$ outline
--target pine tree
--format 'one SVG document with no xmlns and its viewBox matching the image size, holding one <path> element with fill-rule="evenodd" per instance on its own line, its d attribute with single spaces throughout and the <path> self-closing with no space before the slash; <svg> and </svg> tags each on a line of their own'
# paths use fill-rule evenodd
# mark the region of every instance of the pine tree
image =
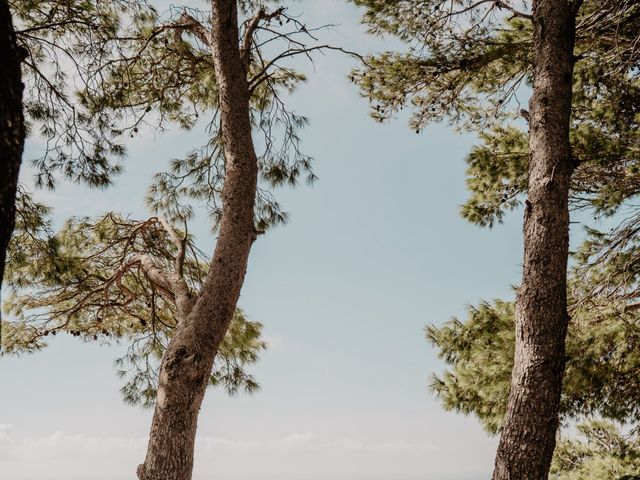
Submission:
<svg viewBox="0 0 640 480">
<path fill-rule="evenodd" d="M 566 366 L 560 403 L 560 418 L 564 425 L 581 422 L 579 429 L 589 439 L 586 446 L 576 440 L 562 440 L 556 450 L 550 478 L 559 479 L 626 478 L 622 475 L 636 473 L 640 449 L 636 441 L 625 441 L 624 452 L 617 447 L 622 436 L 615 431 L 614 424 L 623 425 L 637 433 L 640 427 L 640 339 L 638 272 L 634 266 L 638 257 L 637 214 L 633 214 L 631 224 L 624 224 L 609 234 L 593 231 L 576 254 L 569 279 L 569 310 L 571 314 L 566 345 Z M 506 410 L 514 353 L 515 339 L 513 302 L 496 301 L 469 308 L 468 320 L 462 322 L 454 318 L 440 327 L 428 327 L 427 335 L 449 367 L 442 375 L 433 377 L 431 387 L 445 408 L 476 416 L 490 433 L 496 434 L 502 427 Z"/>
<path fill-rule="evenodd" d="M 506 209 L 515 207 L 525 193 L 525 252 L 523 281 L 518 292 L 516 323 L 518 343 L 510 390 L 511 400 L 496 459 L 494 478 L 546 478 L 555 442 L 561 380 L 564 367 L 564 339 L 568 321 L 565 296 L 568 247 L 568 204 L 570 187 L 578 188 L 584 193 L 579 200 L 596 204 L 607 190 L 622 190 L 610 184 L 636 156 L 628 146 L 637 146 L 637 107 L 632 100 L 637 93 L 638 52 L 633 46 L 638 38 L 637 21 L 640 10 L 636 2 L 556 2 L 537 0 L 529 11 L 526 2 L 431 0 L 415 2 L 375 0 L 355 0 L 367 9 L 364 19 L 373 34 L 393 34 L 408 43 L 407 53 L 386 52 L 366 59 L 366 67 L 353 73 L 352 77 L 373 104 L 372 117 L 383 122 L 408 103 L 414 110 L 411 125 L 418 132 L 428 122 L 446 119 L 465 129 L 482 133 L 485 144 L 475 149 L 469 159 L 471 176 L 469 183 L 474 197 L 463 207 L 464 216 L 479 223 L 491 225 Z M 534 90 L 528 111 L 522 108 L 519 101 L 529 86 Z M 522 131 L 522 119 L 530 126 L 528 134 Z M 618 110 L 624 114 L 618 118 L 610 112 Z"/>
<path fill-rule="evenodd" d="M 550 480 L 638 480 L 640 476 L 640 438 L 637 431 L 624 434 L 618 426 L 610 422 L 593 420 L 578 426 L 578 431 L 585 441 L 561 439 L 558 444 L 551 470 Z"/>
<path fill-rule="evenodd" d="M 9 295 L 3 307 L 10 321 L 3 321 L 2 349 L 7 354 L 31 353 L 46 347 L 48 339 L 64 332 L 87 342 L 113 343 L 124 339 L 129 346 L 125 355 L 115 362 L 118 374 L 127 380 L 121 391 L 126 402 L 152 408 L 156 399 L 159 361 L 178 324 L 185 319 L 185 304 L 200 291 L 208 270 L 208 258 L 196 246 L 193 238 L 186 232 L 176 231 L 168 221 L 157 217 L 137 221 L 110 213 L 99 219 L 70 218 L 60 231 L 53 233 L 48 218 L 49 209 L 21 190 L 18 196 L 18 218 L 15 235 L 9 247 L 6 279 L 9 286 Z M 251 393 L 260 388 L 253 376 L 246 372 L 246 367 L 256 362 L 266 344 L 260 337 L 262 325 L 247 319 L 242 310 L 236 310 L 230 327 L 220 347 L 209 382 L 211 386 L 222 385 L 231 395 L 241 390 Z"/>
<path fill-rule="evenodd" d="M 4 71 L 0 79 L 0 289 L 2 285 L 2 280 L 4 273 L 6 251 L 14 228 L 15 216 L 15 199 L 18 183 L 18 178 L 22 157 L 25 133 L 24 128 L 24 118 L 22 110 L 22 87 L 20 62 L 23 54 L 17 43 L 10 11 L 6 0 L 1 0 L 0 5 L 0 58 Z"/>
<path fill-rule="evenodd" d="M 259 174 L 259 161 L 253 144 L 251 110 L 252 83 L 256 81 L 251 71 L 255 40 L 253 35 L 260 24 L 280 17 L 284 11 L 278 10 L 268 14 L 261 8 L 247 20 L 241 34 L 236 1 L 211 0 L 211 14 L 199 16 L 210 19 L 210 25 L 206 25 L 185 10 L 171 33 L 178 45 L 169 53 L 179 55 L 178 60 L 191 58 L 192 50 L 182 38 L 183 33 L 193 36 L 207 55 L 203 67 L 209 79 L 215 79 L 215 95 L 208 98 L 215 103 L 220 117 L 219 142 L 224 160 L 224 166 L 217 240 L 207 276 L 198 297 L 189 299 L 184 321 L 180 322 L 162 357 L 156 402 L 146 458 L 137 471 L 139 480 L 159 480 L 164 478 L 191 479 L 197 417 L 213 362 L 231 322 L 245 274 L 250 249 L 258 234 L 254 218 Z M 178 93 L 183 77 L 168 75 L 168 85 L 160 90 L 160 112 L 163 105 L 171 105 L 172 94 Z M 196 82 L 186 87 L 207 88 L 212 82 Z M 170 66 L 179 73 L 181 64 L 173 61 Z"/>
<path fill-rule="evenodd" d="M 637 394 L 640 384 L 640 326 L 635 311 L 627 311 L 609 302 L 583 308 L 570 297 L 570 308 L 573 313 L 566 344 L 567 361 L 560 404 L 560 415 L 563 422 L 578 420 L 585 417 L 600 417 L 618 422 L 640 425 L 640 399 Z M 475 415 L 490 433 L 498 433 L 503 425 L 514 358 L 515 336 L 515 318 L 513 302 L 496 301 L 469 308 L 468 318 L 463 322 L 455 318 L 438 327 L 429 326 L 426 335 L 449 367 L 443 374 L 433 377 L 431 387 L 446 409 Z"/>
<path fill-rule="evenodd" d="M 58 174 L 76 181 L 82 181 L 93 186 L 106 186 L 120 169 L 116 161 L 124 154 L 124 147 L 117 141 L 120 131 L 105 121 L 94 121 L 74 98 L 75 85 L 82 84 L 89 88 L 96 83 L 92 74 L 96 65 L 108 63 L 116 51 L 103 48 L 115 36 L 122 13 L 138 10 L 145 3 L 132 1 L 96 2 L 84 0 L 42 0 L 14 1 L 10 0 L 0 3 L 2 46 L 2 62 L 7 73 L 2 77 L 0 113 L 3 137 L 0 179 L 2 228 L 0 234 L 0 286 L 2 282 L 5 252 L 11 237 L 15 213 L 15 198 L 25 136 L 41 135 L 47 146 L 34 163 L 37 172 L 36 183 L 52 188 Z"/>
<path fill-rule="evenodd" d="M 300 151 L 298 132 L 308 121 L 287 110 L 282 96 L 294 90 L 304 77 L 287 66 L 287 59 L 332 47 L 318 43 L 314 31 L 274 2 L 222 0 L 210 0 L 208 8 L 174 7 L 162 14 L 149 7 L 127 15 L 125 23 L 99 47 L 98 54 L 116 52 L 111 61 L 89 64 L 90 78 L 97 80 L 78 91 L 79 103 L 93 122 L 112 128 L 116 134 L 134 136 L 144 127 L 163 129 L 172 123 L 188 129 L 203 125 L 198 118 L 205 116 L 210 137 L 206 145 L 173 162 L 171 171 L 158 174 L 149 194 L 149 203 L 170 226 L 187 220 L 199 204 L 208 208 L 217 240 L 202 286 L 197 291 L 187 288 L 179 276 L 183 255 L 174 235 L 165 227 L 177 250 L 177 262 L 166 283 L 160 278 L 155 283 L 173 294 L 179 320 L 161 356 L 154 413 L 146 458 L 136 471 L 141 480 L 165 478 L 190 479 L 198 413 L 215 360 L 232 325 L 252 243 L 269 227 L 286 219 L 270 189 L 283 184 L 296 184 L 299 178 L 314 179 L 309 158 Z M 132 261 L 144 270 L 145 255 Z M 254 135 L 260 135 L 261 152 L 254 147 Z M 156 277 L 151 264 L 145 275 Z"/>
<path fill-rule="evenodd" d="M 60 177 L 98 187 L 107 186 L 121 169 L 121 160 L 125 153 L 122 127 L 101 116 L 93 116 L 84 108 L 77 96 L 78 90 L 95 91 L 100 85 L 99 70 L 121 56 L 118 39 L 128 19 L 144 15 L 149 8 L 144 0 L 102 2 L 90 0 L 10 0 L 9 5 L 16 28 L 16 40 L 24 55 L 22 63 L 22 77 L 25 84 L 24 113 L 27 123 L 27 136 L 43 139 L 44 147 L 33 161 L 36 173 L 35 184 L 52 189 Z"/>
<path fill-rule="evenodd" d="M 161 311 L 175 312 L 176 322 L 164 345 L 157 380 L 153 419 L 145 461 L 136 470 L 140 480 L 173 478 L 183 480 L 191 478 L 197 415 L 217 358 L 222 359 L 225 338 L 238 329 L 236 304 L 243 282 L 252 243 L 270 226 L 287 220 L 270 189 L 283 184 L 295 185 L 301 177 L 312 182 L 311 159 L 300 151 L 298 131 L 308 120 L 287 110 L 283 97 L 294 90 L 304 77 L 286 65 L 289 58 L 331 48 L 318 42 L 313 29 L 288 14 L 277 2 L 214 0 L 203 2 L 203 8 L 172 6 L 162 14 L 146 4 L 122 2 L 127 10 L 95 52 L 96 62 L 84 64 L 89 80 L 76 95 L 89 123 L 108 130 L 107 141 L 127 135 L 135 137 L 144 126 L 161 130 L 173 123 L 187 129 L 204 126 L 198 119 L 204 115 L 210 137 L 206 145 L 173 162 L 171 171 L 159 173 L 149 192 L 149 205 L 159 214 L 151 220 L 133 223 L 114 215 L 96 221 L 72 222 L 62 231 L 66 242 L 67 234 L 79 228 L 98 233 L 105 228 L 125 228 L 112 239 L 124 249 L 118 238 L 136 230 L 145 243 L 144 229 L 168 240 L 159 245 L 150 244 L 119 259 L 119 264 L 111 262 L 107 278 L 63 277 L 51 300 L 65 304 L 64 318 L 84 322 L 74 308 L 93 305 L 84 301 L 81 288 L 67 305 L 65 295 L 72 293 L 79 278 L 90 288 L 110 294 L 109 302 L 127 310 L 118 319 L 138 315 L 139 303 L 132 298 L 149 299 L 150 291 L 162 305 Z M 185 239 L 173 225 L 183 225 L 200 205 L 207 208 L 218 240 L 198 289 L 190 284 Z M 89 309 L 88 333 L 106 309 Z M 246 356 L 260 346 L 253 344 L 235 353 Z M 117 154 L 111 149 L 116 143 L 107 143 L 99 153 Z M 168 318 L 157 310 L 149 317 L 167 322 Z M 260 135 L 261 151 L 256 152 L 253 135 Z M 253 342 L 258 339 L 247 331 L 246 340 Z M 71 272 L 71 265 L 62 265 L 63 272 Z M 134 279 L 146 279 L 146 288 Z M 87 242 L 98 246 L 102 238 Z M 168 261 L 167 252 L 174 256 L 173 263 Z M 113 56 L 105 63 L 103 54 Z M 45 173 L 54 164 L 45 164 Z M 47 333 L 47 326 L 37 333 Z"/>
</svg>

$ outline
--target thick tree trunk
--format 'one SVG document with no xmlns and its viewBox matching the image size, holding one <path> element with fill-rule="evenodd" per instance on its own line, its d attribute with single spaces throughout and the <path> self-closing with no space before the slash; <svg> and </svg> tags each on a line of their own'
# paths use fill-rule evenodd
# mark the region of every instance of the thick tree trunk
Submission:
<svg viewBox="0 0 640 480">
<path fill-rule="evenodd" d="M 570 177 L 573 169 L 569 134 L 571 110 L 574 38 L 576 6 L 565 0 L 533 0 L 534 42 L 534 90 L 530 105 L 530 153 L 529 182 L 524 224 L 524 266 L 522 283 L 516 299 L 516 347 L 508 405 L 496 458 L 493 480 L 547 480 L 555 445 L 561 387 L 565 361 L 565 343 L 568 321 L 566 288 L 569 230 L 568 194 Z"/>
<path fill-rule="evenodd" d="M 216 79 L 218 84 L 222 134 L 225 154 L 225 181 L 223 189 L 223 209 L 217 242 L 207 279 L 190 313 L 177 327 L 176 333 L 162 358 L 157 399 L 145 462 L 138 467 L 139 480 L 189 480 L 192 472 L 197 419 L 216 353 L 232 319 L 245 275 L 249 253 L 255 237 L 254 210 L 258 172 L 257 159 L 252 141 L 249 107 L 249 92 L 240 53 L 237 9 L 236 0 L 212 0 L 212 24 L 211 41 Z"/>
<path fill-rule="evenodd" d="M 23 85 L 21 79 L 21 52 L 17 45 L 10 12 L 7 0 L 0 0 L 0 64 L 3 70 L 0 76 L 0 288 L 4 272 L 6 250 L 14 229 L 15 215 L 15 200 L 25 135 L 22 102 Z"/>
</svg>

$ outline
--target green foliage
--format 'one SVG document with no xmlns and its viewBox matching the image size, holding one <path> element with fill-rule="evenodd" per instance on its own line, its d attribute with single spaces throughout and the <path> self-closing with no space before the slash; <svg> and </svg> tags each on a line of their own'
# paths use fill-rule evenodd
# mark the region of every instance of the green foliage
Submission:
<svg viewBox="0 0 640 480">
<path fill-rule="evenodd" d="M 30 0 L 10 2 L 17 29 L 17 38 L 27 57 L 24 63 L 25 105 L 30 134 L 42 137 L 45 147 L 42 156 L 34 161 L 37 185 L 53 188 L 58 175 L 94 186 L 107 186 L 122 168 L 125 140 L 148 128 L 163 130 L 173 123 L 187 130 L 197 125 L 207 128 L 211 138 L 206 145 L 194 149 L 183 158 L 173 160 L 171 171 L 158 174 L 149 191 L 149 204 L 156 211 L 173 220 L 191 216 L 194 202 L 204 204 L 216 221 L 219 217 L 224 165 L 223 146 L 220 141 L 216 83 L 207 32 L 210 27 L 210 12 L 204 8 L 172 6 L 161 13 L 145 0 L 104 2 L 89 0 Z M 306 78 L 286 65 L 289 58 L 325 48 L 316 44 L 308 50 L 307 41 L 316 43 L 316 38 L 305 25 L 282 9 L 278 15 L 259 23 L 256 29 L 248 33 L 253 39 L 248 53 L 247 80 L 251 95 L 251 113 L 256 133 L 261 136 L 259 159 L 262 180 L 256 210 L 257 229 L 261 231 L 272 225 L 285 222 L 287 217 L 269 190 L 282 184 L 295 185 L 301 178 L 314 182 L 310 157 L 301 152 L 299 132 L 308 122 L 306 118 L 288 110 L 283 100 Z M 280 1 L 239 1 L 244 20 L 240 35 L 246 35 L 252 16 L 262 9 L 276 9 Z"/>
<path fill-rule="evenodd" d="M 208 33 L 211 28 L 209 11 L 203 9 L 187 7 L 172 7 L 161 15 L 152 9 L 134 17 L 119 39 L 111 41 L 121 53 L 116 60 L 99 67 L 101 82 L 93 89 L 86 89 L 80 93 L 81 103 L 93 117 L 127 126 L 122 132 L 134 138 L 145 125 L 162 130 L 170 124 L 176 124 L 185 129 L 204 126 L 210 136 L 206 144 L 172 161 L 169 171 L 157 174 L 149 190 L 148 203 L 151 208 L 172 220 L 190 217 L 194 204 L 204 205 L 216 224 L 221 211 L 221 194 L 224 177 L 224 149 L 219 128 L 218 94 Z M 306 78 L 286 64 L 288 58 L 314 50 L 318 46 L 308 47 L 306 41 L 316 42 L 307 27 L 281 9 L 272 18 L 259 22 L 255 30 L 250 30 L 251 19 L 260 9 L 273 2 L 244 2 L 241 6 L 247 18 L 242 24 L 241 36 L 249 35 L 253 39 L 247 52 L 247 87 L 250 92 L 250 114 L 254 127 L 261 179 L 256 206 L 256 227 L 260 232 L 272 225 L 285 222 L 286 216 L 270 190 L 281 185 L 296 185 L 300 178 L 312 183 L 315 178 L 311 168 L 311 158 L 301 152 L 299 131 L 308 124 L 308 118 L 287 110 L 284 101 Z"/>
<path fill-rule="evenodd" d="M 528 186 L 528 113 L 522 101 L 529 97 L 533 75 L 531 1 L 426 0 L 352 0 L 364 9 L 363 21 L 374 35 L 395 37 L 405 45 L 401 51 L 368 55 L 362 67 L 352 71 L 351 78 L 371 104 L 371 116 L 380 123 L 392 119 L 399 110 L 410 108 L 410 125 L 418 134 L 428 123 L 445 121 L 479 136 L 479 143 L 467 157 L 467 183 L 471 196 L 461 209 L 462 216 L 473 223 L 489 227 L 503 220 L 505 213 L 520 206 Z M 571 200 L 574 208 L 589 208 L 597 215 L 615 215 L 640 192 L 640 51 L 636 47 L 640 39 L 640 3 L 630 0 L 584 0 L 577 15 L 571 134 L 575 170 L 571 180 Z M 567 343 L 568 359 L 560 411 L 564 419 L 596 415 L 623 422 L 640 421 L 640 321 L 638 317 L 637 236 L 640 215 L 635 208 L 628 220 L 607 234 L 590 229 L 590 237 L 578 253 L 569 288 L 572 318 Z M 446 408 L 476 415 L 489 432 L 498 432 L 505 412 L 514 354 L 514 304 L 500 300 L 470 308 L 467 322 L 452 319 L 441 327 L 427 327 L 427 335 L 449 367 L 443 375 L 434 377 L 431 386 Z M 618 453 L 607 456 L 590 443 L 599 431 L 614 434 L 605 423 L 583 427 L 588 444 L 563 444 L 556 465 L 556 479 L 601 478 L 612 479 L 639 472 Z M 570 449 L 587 451 L 579 461 L 571 460 Z"/>
<path fill-rule="evenodd" d="M 480 134 L 483 144 L 475 146 L 467 157 L 467 187 L 471 193 L 471 197 L 461 208 L 461 215 L 471 222 L 483 226 L 493 226 L 494 222 L 501 222 L 504 216 L 505 211 L 514 209 L 519 206 L 522 192 L 526 191 L 528 180 L 528 141 L 526 136 L 520 129 L 513 127 L 497 127 L 489 132 Z"/>
<path fill-rule="evenodd" d="M 29 136 L 39 135 L 44 144 L 42 155 L 34 161 L 37 185 L 51 187 L 55 186 L 56 174 L 94 186 L 105 187 L 121 169 L 120 159 L 124 156 L 125 151 L 120 138 L 120 128 L 106 118 L 92 116 L 74 96 L 77 89 L 95 89 L 97 79 L 95 75 L 98 66 L 110 62 L 119 52 L 111 48 L 112 40 L 119 35 L 123 16 L 136 15 L 147 7 L 144 1 L 129 1 L 119 0 L 108 2 L 85 0 L 20 0 L 9 2 L 16 29 L 17 41 L 26 56 L 22 64 L 25 87 L 24 106 Z"/>
<path fill-rule="evenodd" d="M 369 98 L 373 105 L 372 116 L 381 121 L 389 119 L 401 108 L 408 106 L 412 109 L 411 127 L 418 131 L 428 123 L 447 119 L 466 128 L 477 130 L 505 117 L 507 103 L 515 97 L 521 82 L 530 82 L 531 46 L 532 29 L 529 22 L 520 18 L 506 20 L 493 3 L 485 3 L 467 9 L 472 2 L 432 0 L 415 1 L 353 0 L 356 4 L 365 7 L 364 21 L 372 34 L 396 36 L 407 45 L 407 52 L 386 52 L 366 58 L 366 67 L 353 71 L 352 78 L 361 88 L 363 95 Z"/>
<path fill-rule="evenodd" d="M 502 221 L 505 212 L 517 207 L 526 191 L 528 179 L 527 130 L 517 117 L 529 118 L 520 98 L 528 98 L 532 77 L 532 28 L 525 2 L 476 2 L 468 0 L 353 0 L 365 9 L 364 20 L 373 34 L 395 36 L 407 45 L 405 52 L 385 52 L 367 57 L 365 67 L 354 71 L 351 77 L 372 104 L 372 117 L 379 121 L 389 120 L 399 110 L 408 106 L 412 111 L 410 126 L 418 132 L 430 122 L 446 120 L 478 134 L 481 142 L 467 157 L 467 176 L 471 197 L 462 207 L 462 215 L 471 222 L 486 226 Z M 577 167 L 572 180 L 572 200 L 575 207 L 590 207 L 600 214 L 610 215 L 639 191 L 640 113 L 640 53 L 634 46 L 640 38 L 637 28 L 640 17 L 640 5 L 628 0 L 584 1 L 577 19 L 576 49 L 571 140 Z"/>
<path fill-rule="evenodd" d="M 21 265 L 45 264 L 53 259 L 57 250 L 57 243 L 52 233 L 49 217 L 51 211 L 49 207 L 35 201 L 29 192 L 19 185 L 17 192 L 15 205 L 16 209 L 15 226 L 12 239 L 7 250 L 7 264 L 5 270 L 5 278 L 13 280 L 15 287 L 24 286 L 29 280 L 13 270 Z"/>
<path fill-rule="evenodd" d="M 127 402 L 150 405 L 155 398 L 159 360 L 178 323 L 185 320 L 208 271 L 208 260 L 187 233 L 187 222 L 198 204 L 204 204 L 214 220 L 214 230 L 220 215 L 225 168 L 224 149 L 219 128 L 218 93 L 209 38 L 211 14 L 205 9 L 171 6 L 161 13 L 144 0 L 104 2 L 85 0 L 34 0 L 11 2 L 21 44 L 25 50 L 26 108 L 32 135 L 37 129 L 46 142 L 45 155 L 36 161 L 38 185 L 54 187 L 57 174 L 96 186 L 106 186 L 120 169 L 118 158 L 124 156 L 123 139 L 136 136 L 142 128 L 162 130 L 173 124 L 185 129 L 203 127 L 210 137 L 205 145 L 172 162 L 169 171 L 157 174 L 149 191 L 148 203 L 159 216 L 141 222 L 110 213 L 99 219 L 73 218 L 54 234 L 47 218 L 48 209 L 21 191 L 16 232 L 9 249 L 6 274 L 9 296 L 4 306 L 2 348 L 5 353 L 32 352 L 46 347 L 47 339 L 60 333 L 103 343 L 125 341 L 130 347 L 115 366 L 126 381 L 122 391 Z M 281 2 L 244 0 L 238 3 L 243 17 L 239 32 L 260 174 L 255 219 L 257 232 L 287 220 L 271 190 L 276 187 L 314 181 L 310 158 L 301 152 L 299 132 L 309 120 L 286 109 L 285 100 L 306 78 L 287 64 L 290 58 L 329 48 L 318 44 L 314 31 L 276 6 Z M 238 309 L 217 357 L 209 383 L 224 386 L 231 395 L 241 390 L 253 391 L 259 386 L 246 369 L 267 346 L 261 338 L 261 324 L 249 320 Z M 176 231 L 172 225 L 183 225 L 183 231 Z"/>
<path fill-rule="evenodd" d="M 578 426 L 578 431 L 584 441 L 561 439 L 557 444 L 550 474 L 550 480 L 636 480 L 640 479 L 640 438 L 637 431 L 624 435 L 616 425 L 608 421 L 592 420 Z"/>
<path fill-rule="evenodd" d="M 569 287 L 572 295 L 576 300 L 575 310 L 582 315 L 591 315 L 601 311 L 605 314 L 614 314 L 627 315 L 638 310 L 640 295 L 640 239 L 638 235 L 640 228 L 640 217 L 634 212 L 631 216 L 607 233 L 587 227 L 587 238 L 574 255 L 575 263 L 572 269 L 572 278 Z"/>
<path fill-rule="evenodd" d="M 439 349 L 439 355 L 451 368 L 440 377 L 434 375 L 430 386 L 442 403 L 445 409 L 476 415 L 488 431 L 494 433 L 498 431 L 505 412 L 513 361 L 514 348 L 513 303 L 498 300 L 492 304 L 483 303 L 478 307 L 469 307 L 469 315 L 466 323 L 453 318 L 441 327 L 430 326 L 426 328 L 427 337 L 431 343 Z"/>
<path fill-rule="evenodd" d="M 209 382 L 210 387 L 223 387 L 229 395 L 234 395 L 241 391 L 251 394 L 259 390 L 260 386 L 252 374 L 247 372 L 247 367 L 257 362 L 260 352 L 267 348 L 267 344 L 261 339 L 262 323 L 248 320 L 242 310 L 237 309 L 228 331 L 218 350 Z M 144 335 L 128 335 L 127 339 L 130 345 L 125 355 L 114 362 L 117 374 L 126 380 L 121 392 L 125 401 L 133 405 L 140 405 L 146 408 L 153 406 L 156 398 L 160 360 L 171 335 L 170 331 L 148 331 Z"/>
<path fill-rule="evenodd" d="M 640 268 L 640 242 L 638 235 L 640 220 L 636 214 L 607 234 L 589 228 L 587 239 L 575 254 L 568 285 L 570 321 L 566 347 L 567 361 L 561 400 L 561 415 L 565 419 L 595 415 L 621 422 L 640 423 L 640 339 Z M 512 303 L 499 301 L 469 308 L 469 317 L 464 323 L 454 318 L 440 327 L 427 327 L 427 337 L 437 348 L 449 368 L 442 376 L 433 378 L 432 388 L 445 407 L 477 416 L 488 431 L 495 433 L 499 430 L 506 407 L 514 350 L 514 312 Z"/>
<path fill-rule="evenodd" d="M 117 372 L 126 379 L 122 392 L 126 402 L 150 406 L 155 398 L 159 360 L 176 326 L 182 319 L 171 284 L 178 281 L 173 274 L 179 249 L 161 219 L 153 218 L 143 221 L 135 221 L 110 214 L 98 219 L 72 218 L 55 235 L 49 226 L 46 207 L 35 203 L 26 192 L 21 192 L 15 236 L 10 245 L 5 279 L 10 291 L 4 305 L 5 316 L 2 325 L 2 349 L 5 354 L 34 352 L 47 346 L 47 339 L 63 332 L 86 341 L 98 341 L 104 344 L 124 342 L 129 346 L 125 355 L 116 361 Z M 267 346 L 261 338 L 262 324 L 248 320 L 242 311 L 237 310 L 230 328 L 220 348 L 211 377 L 211 384 L 223 386 L 231 395 L 241 390 L 253 393 L 259 386 L 245 368 L 256 362 L 259 354 Z M 185 252 L 181 275 L 192 297 L 196 296 L 208 271 L 207 259 L 196 247 L 187 232 L 180 232 Z"/>
<path fill-rule="evenodd" d="M 594 70 L 602 70 L 595 60 L 590 64 L 586 62 L 576 64 L 574 88 L 574 104 L 571 135 L 573 153 L 577 166 L 571 180 L 571 200 L 574 208 L 591 208 L 596 215 L 613 215 L 640 191 L 640 104 L 640 79 L 627 76 L 626 72 L 618 77 L 611 75 L 599 80 L 594 77 Z M 472 196 L 462 207 L 462 216 L 475 224 L 491 226 L 494 222 L 502 220 L 505 211 L 517 207 L 526 191 L 528 180 L 528 149 L 526 132 L 513 126 L 507 127 L 496 126 L 488 133 L 480 133 L 482 144 L 474 148 L 467 158 L 467 182 Z"/>
<path fill-rule="evenodd" d="M 639 316 L 612 310 L 580 308 L 580 315 L 574 314 L 567 341 L 567 362 L 561 400 L 561 416 L 563 420 L 602 417 L 624 423 L 629 422 L 637 426 L 640 419 L 640 321 Z M 427 335 L 449 367 L 442 375 L 433 377 L 431 387 L 446 409 L 475 415 L 491 434 L 499 431 L 506 409 L 514 351 L 515 340 L 512 302 L 497 301 L 469 308 L 469 317 L 465 323 L 454 318 L 441 327 L 427 327 Z M 640 472 L 640 446 L 637 429 L 631 436 L 622 436 L 611 422 L 591 420 L 578 426 L 579 432 L 586 438 L 586 442 L 568 439 L 559 440 L 555 453 L 550 480 L 591 480 L 634 479 Z"/>
<path fill-rule="evenodd" d="M 595 415 L 622 422 L 640 422 L 640 398 L 637 394 L 640 389 L 640 318 L 633 312 L 622 313 L 614 309 L 574 309 L 566 344 L 567 360 L 560 410 L 561 418 L 566 419 Z M 513 303 L 499 301 L 484 303 L 476 308 L 470 307 L 466 323 L 454 318 L 440 327 L 427 327 L 427 339 L 439 349 L 439 355 L 449 367 L 442 376 L 433 376 L 431 387 L 446 409 L 476 415 L 488 432 L 495 433 L 499 430 L 506 408 L 513 360 L 515 337 Z"/>
</svg>

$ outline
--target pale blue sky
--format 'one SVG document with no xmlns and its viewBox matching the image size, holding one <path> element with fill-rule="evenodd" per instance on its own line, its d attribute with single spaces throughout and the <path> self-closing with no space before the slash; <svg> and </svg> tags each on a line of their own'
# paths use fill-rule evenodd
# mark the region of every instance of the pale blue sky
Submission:
<svg viewBox="0 0 640 480">
<path fill-rule="evenodd" d="M 258 394 L 228 399 L 222 392 L 208 391 L 200 419 L 195 478 L 267 480 L 273 478 L 323 480 L 485 479 L 491 469 L 496 439 L 488 438 L 474 419 L 443 411 L 426 387 L 430 374 L 443 368 L 423 336 L 423 326 L 465 314 L 465 304 L 498 297 L 511 297 L 510 285 L 519 281 L 521 256 L 521 211 L 508 216 L 506 224 L 489 230 L 470 225 L 458 216 L 458 207 L 466 198 L 463 158 L 475 139 L 457 134 L 448 125 L 434 125 L 416 136 L 402 116 L 387 126 L 369 120 L 367 104 L 345 77 L 353 60 L 333 54 L 318 57 L 314 69 L 300 62 L 310 81 L 290 101 L 291 108 L 312 118 L 304 134 L 304 150 L 316 158 L 317 185 L 278 192 L 278 198 L 292 216 L 289 225 L 275 230 L 255 243 L 240 304 L 250 317 L 263 322 L 271 348 L 253 369 L 263 388 Z M 111 366 L 120 348 L 83 344 L 72 338 L 58 338 L 47 351 L 20 358 L 3 357 L 0 361 L 1 394 L 0 401 L 0 476 L 4 479 L 133 479 L 136 464 L 141 461 L 152 412 L 122 404 L 119 392 L 120 382 Z M 203 133 L 175 131 L 156 137 L 149 131 L 130 146 L 126 173 L 118 179 L 116 187 L 103 192 L 66 184 L 54 192 L 39 195 L 56 208 L 57 222 L 72 214 L 95 215 L 110 209 L 140 217 L 147 214 L 142 200 L 151 175 L 173 156 L 179 156 L 201 143 Z M 356 8 L 341 0 L 311 0 L 294 5 L 291 11 L 304 12 L 309 24 L 341 23 L 326 39 L 362 53 L 395 45 L 365 36 Z M 214 243 L 202 218 L 194 228 L 205 251 Z"/>
</svg>

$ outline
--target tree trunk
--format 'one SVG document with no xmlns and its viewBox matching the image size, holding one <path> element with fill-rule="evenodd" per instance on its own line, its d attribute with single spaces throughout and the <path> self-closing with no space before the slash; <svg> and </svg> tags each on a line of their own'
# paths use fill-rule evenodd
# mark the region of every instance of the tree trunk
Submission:
<svg viewBox="0 0 640 480">
<path fill-rule="evenodd" d="M 566 288 L 569 230 L 568 194 L 570 177 L 573 170 L 569 133 L 570 126 L 576 6 L 565 0 L 534 0 L 533 5 L 534 45 L 534 79 L 533 94 L 530 104 L 530 131 L 529 135 L 530 157 L 528 194 L 524 222 L 524 254 L 523 277 L 516 301 L 516 346 L 508 405 L 496 458 L 493 480 L 547 480 L 555 444 L 561 388 L 565 359 L 565 343 L 568 321 Z"/>
<path fill-rule="evenodd" d="M 191 480 L 197 419 L 217 350 L 226 333 L 233 316 L 245 275 L 249 253 L 255 237 L 254 212 L 258 171 L 257 159 L 252 140 L 249 107 L 249 91 L 240 53 L 237 5 L 235 0 L 212 0 L 212 20 L 211 43 L 215 72 L 219 93 L 219 103 L 225 158 L 225 178 L 222 196 L 223 206 L 218 238 L 207 279 L 189 315 L 179 323 L 175 334 L 162 358 L 157 398 L 146 457 L 137 472 L 139 480 Z"/>
<path fill-rule="evenodd" d="M 13 232 L 15 220 L 15 200 L 25 135 L 22 102 L 23 85 L 21 79 L 21 70 L 20 66 L 22 55 L 17 43 L 7 0 L 0 0 L 0 64 L 3 70 L 0 76 L 0 289 L 4 272 L 6 250 Z"/>
</svg>

